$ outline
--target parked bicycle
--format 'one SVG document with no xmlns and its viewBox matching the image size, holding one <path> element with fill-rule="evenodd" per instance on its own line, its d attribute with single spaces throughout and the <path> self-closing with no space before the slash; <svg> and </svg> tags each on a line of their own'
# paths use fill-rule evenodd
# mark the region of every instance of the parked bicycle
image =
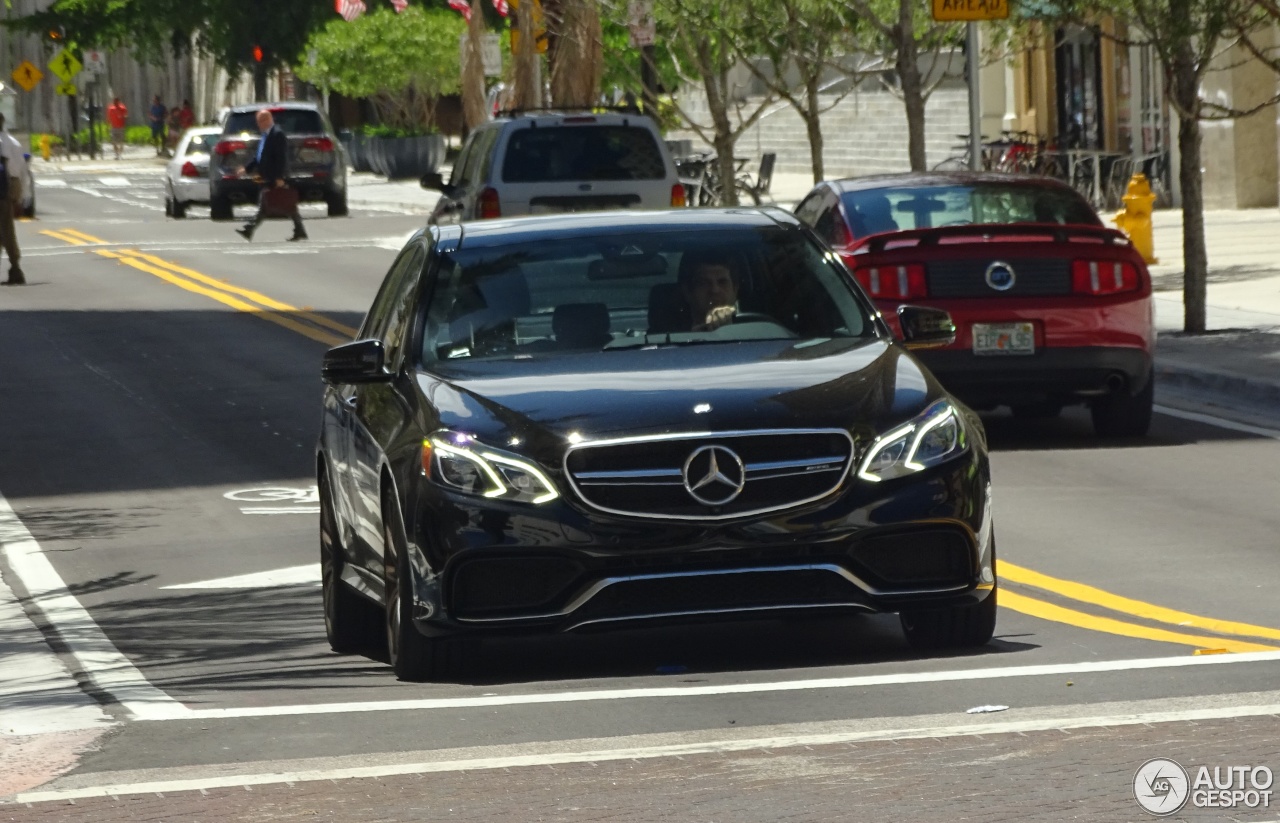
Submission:
<svg viewBox="0 0 1280 823">
<path fill-rule="evenodd" d="M 686 190 L 686 200 L 689 204 L 703 207 L 724 205 L 724 188 L 717 154 L 712 152 L 696 153 L 676 160 L 677 172 Z M 735 175 L 734 186 L 740 204 L 760 205 L 762 195 L 768 191 L 768 180 L 772 173 L 772 161 L 768 163 L 767 174 L 762 163 L 760 178 L 754 181 L 745 171 L 747 159 L 739 158 L 735 160 Z"/>
</svg>

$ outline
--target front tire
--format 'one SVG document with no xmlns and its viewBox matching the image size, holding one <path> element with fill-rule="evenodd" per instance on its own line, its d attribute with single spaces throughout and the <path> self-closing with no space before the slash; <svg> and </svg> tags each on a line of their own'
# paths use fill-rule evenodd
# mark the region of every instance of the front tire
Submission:
<svg viewBox="0 0 1280 823">
<path fill-rule="evenodd" d="M 345 193 L 339 195 L 332 195 L 327 198 L 328 214 L 329 217 L 344 217 L 349 215 L 347 196 Z"/>
<path fill-rule="evenodd" d="M 1154 402 L 1154 374 L 1148 373 L 1145 387 L 1136 395 L 1131 395 L 1125 390 L 1114 392 L 1097 399 L 1091 404 L 1091 414 L 1095 431 L 1098 436 L 1107 438 L 1128 437 L 1138 437 L 1146 435 L 1150 427 Z"/>
<path fill-rule="evenodd" d="M 171 208 L 172 216 L 176 219 L 182 219 L 186 217 L 186 212 L 187 204 L 181 201 L 174 199 Z"/>
<path fill-rule="evenodd" d="M 987 597 L 978 604 L 940 609 L 926 609 L 901 612 L 900 620 L 908 641 L 914 649 L 958 649 L 984 646 L 993 639 L 997 613 L 997 588 L 993 588 Z"/>
<path fill-rule="evenodd" d="M 413 682 L 453 679 L 461 669 L 463 661 L 463 640 L 456 638 L 428 637 L 419 632 L 413 623 L 414 602 L 412 577 L 402 519 L 395 501 L 387 498 L 383 505 L 384 565 L 384 589 L 388 658 L 398 679 Z"/>
<path fill-rule="evenodd" d="M 341 544 L 330 484 L 326 475 L 321 477 L 319 484 L 320 512 L 320 555 L 322 579 L 322 590 L 326 635 L 333 651 L 344 654 L 356 652 L 376 644 L 379 639 L 380 622 L 377 609 L 363 599 L 341 581 L 341 571 L 346 562 L 345 552 Z"/>
</svg>

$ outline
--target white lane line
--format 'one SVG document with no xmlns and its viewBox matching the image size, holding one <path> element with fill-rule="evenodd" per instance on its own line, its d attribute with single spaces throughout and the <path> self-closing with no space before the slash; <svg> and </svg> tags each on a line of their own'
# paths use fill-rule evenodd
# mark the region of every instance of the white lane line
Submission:
<svg viewBox="0 0 1280 823">
<path fill-rule="evenodd" d="M 243 507 L 239 510 L 244 514 L 253 515 L 309 514 L 318 514 L 320 510 L 318 506 L 294 506 L 292 507 Z"/>
<path fill-rule="evenodd" d="M 1161 414 L 1195 422 L 1203 423 L 1221 428 L 1255 435 L 1280 440 L 1280 430 L 1261 427 L 1235 421 L 1208 414 L 1188 411 L 1156 405 L 1154 411 Z"/>
<path fill-rule="evenodd" d="M 98 180 L 102 185 L 115 188 L 129 188 L 132 184 L 126 177 L 113 176 L 108 177 L 99 177 Z"/>
<path fill-rule="evenodd" d="M 487 770 L 636 759 L 651 759 L 709 754 L 784 749 L 877 741 L 940 738 L 976 735 L 1006 734 L 1264 716 L 1280 714 L 1280 704 L 1266 704 L 1172 711 L 1153 711 L 1081 717 L 1065 711 L 1055 716 L 1026 719 L 820 733 L 744 737 L 673 744 L 466 758 L 321 769 L 231 774 L 209 777 L 138 782 L 19 793 L 12 800 L 18 804 L 100 797 L 205 790 L 219 788 L 477 770 Z"/>
<path fill-rule="evenodd" d="M 81 671 L 98 689 L 125 708 L 136 719 L 180 719 L 188 714 L 188 709 L 149 683 L 138 669 L 118 650 L 75 597 L 67 591 L 66 586 L 36 541 L 5 498 L 0 494 L 0 544 L 10 567 L 28 593 L 32 602 L 43 612 L 50 625 L 63 641 Z"/>
<path fill-rule="evenodd" d="M 805 680 L 697 686 L 621 689 L 370 702 L 246 707 L 190 710 L 184 717 L 194 719 L 215 719 L 383 711 L 415 711 L 632 699 L 679 698 L 739 694 L 851 688 L 1023 677 L 1053 676 L 1260 662 L 1280 662 L 1280 652 L 1252 652 L 1252 653 L 1136 659 L 1112 661 L 969 669 L 934 672 L 921 672 Z"/>
<path fill-rule="evenodd" d="M 96 189 L 79 186 L 73 186 L 72 189 L 95 197 L 106 197 L 106 195 Z"/>
<path fill-rule="evenodd" d="M 55 178 L 33 177 L 37 188 L 64 188 L 68 187 L 68 183 L 65 179 L 59 178 Z"/>
<path fill-rule="evenodd" d="M 318 562 L 305 565 L 257 573 L 253 573 L 196 582 L 163 586 L 162 590 L 220 589 L 264 588 L 297 585 L 319 585 L 322 580 Z"/>
<path fill-rule="evenodd" d="M 5 674 L 0 680 L 0 741 L 6 735 L 28 735 L 110 727 L 115 724 L 98 703 L 84 692 L 60 659 L 49 647 L 43 635 L 27 616 L 13 591 L 0 578 L 0 670 Z"/>
</svg>

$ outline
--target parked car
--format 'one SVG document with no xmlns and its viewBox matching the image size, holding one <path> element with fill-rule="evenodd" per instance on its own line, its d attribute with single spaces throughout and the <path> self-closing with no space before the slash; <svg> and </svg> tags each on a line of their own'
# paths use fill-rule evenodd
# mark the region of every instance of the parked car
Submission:
<svg viewBox="0 0 1280 823">
<path fill-rule="evenodd" d="M 30 153 L 24 153 L 25 167 L 21 213 L 21 217 L 34 218 L 36 214 L 36 201 L 34 175 L 31 166 L 32 157 Z"/>
<path fill-rule="evenodd" d="M 908 350 L 950 342 L 955 331 L 943 311 L 905 306 L 898 317 L 904 340 L 898 344 L 865 296 L 809 231 L 784 210 L 696 210 L 548 216 L 425 228 L 410 239 L 391 267 L 354 342 L 331 349 L 323 359 L 324 399 L 317 458 L 324 612 L 329 643 L 339 652 L 386 644 L 397 676 L 412 680 L 454 677 L 482 636 L 515 632 L 562 632 L 664 622 L 879 612 L 899 612 L 907 640 L 919 647 L 983 645 L 991 639 L 996 617 L 995 555 L 985 434 L 977 416 L 952 398 Z"/>
<path fill-rule="evenodd" d="M 435 224 L 526 215 L 620 209 L 661 209 L 686 205 L 685 193 L 672 158 L 652 118 L 636 113 L 549 112 L 539 110 L 521 114 L 501 115 L 472 131 L 454 165 L 448 184 L 435 171 L 422 177 L 422 187 L 443 192 L 429 220 Z"/>
<path fill-rule="evenodd" d="M 186 130 L 179 138 L 173 157 L 166 166 L 164 182 L 165 190 L 165 215 L 180 219 L 185 217 L 187 208 L 191 203 L 208 204 L 210 191 L 209 180 L 210 157 L 222 131 L 219 127 L 195 127 Z"/>
<path fill-rule="evenodd" d="M 795 214 L 837 252 L 891 324 L 900 305 L 922 305 L 947 310 L 958 327 L 954 344 L 920 354 L 920 358 L 950 391 L 978 410 L 1007 404 L 1018 417 L 1054 416 L 1066 405 L 1088 404 L 1096 432 L 1103 436 L 1139 436 L 1148 432 L 1153 406 L 1153 359 L 1155 336 L 1150 272 L 1124 234 L 1105 227 L 1086 200 L 1065 184 L 1036 176 L 960 172 L 890 175 L 829 181 L 819 184 L 798 204 Z"/>
<path fill-rule="evenodd" d="M 259 185 L 249 176 L 240 175 L 238 171 L 254 158 L 259 140 L 255 114 L 264 107 L 270 110 L 277 126 L 287 135 L 289 148 L 287 183 L 298 191 L 300 201 L 327 202 L 329 216 L 344 216 L 348 213 L 346 165 L 341 146 L 325 113 L 316 104 L 292 101 L 286 102 L 234 106 L 228 111 L 219 140 L 215 145 L 209 184 L 209 199 L 212 219 L 217 220 L 232 220 L 234 203 L 257 203 Z"/>
</svg>

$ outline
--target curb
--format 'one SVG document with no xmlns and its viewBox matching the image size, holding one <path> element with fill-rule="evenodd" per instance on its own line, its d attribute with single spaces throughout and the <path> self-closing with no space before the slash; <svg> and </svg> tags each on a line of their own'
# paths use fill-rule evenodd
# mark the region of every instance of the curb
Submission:
<svg viewBox="0 0 1280 823">
<path fill-rule="evenodd" d="M 1208 393 L 1224 396 L 1259 405 L 1280 406 L 1280 382 L 1235 373 L 1215 371 L 1176 360 L 1160 360 L 1157 354 L 1155 369 L 1157 384 L 1168 388 Z"/>
</svg>

